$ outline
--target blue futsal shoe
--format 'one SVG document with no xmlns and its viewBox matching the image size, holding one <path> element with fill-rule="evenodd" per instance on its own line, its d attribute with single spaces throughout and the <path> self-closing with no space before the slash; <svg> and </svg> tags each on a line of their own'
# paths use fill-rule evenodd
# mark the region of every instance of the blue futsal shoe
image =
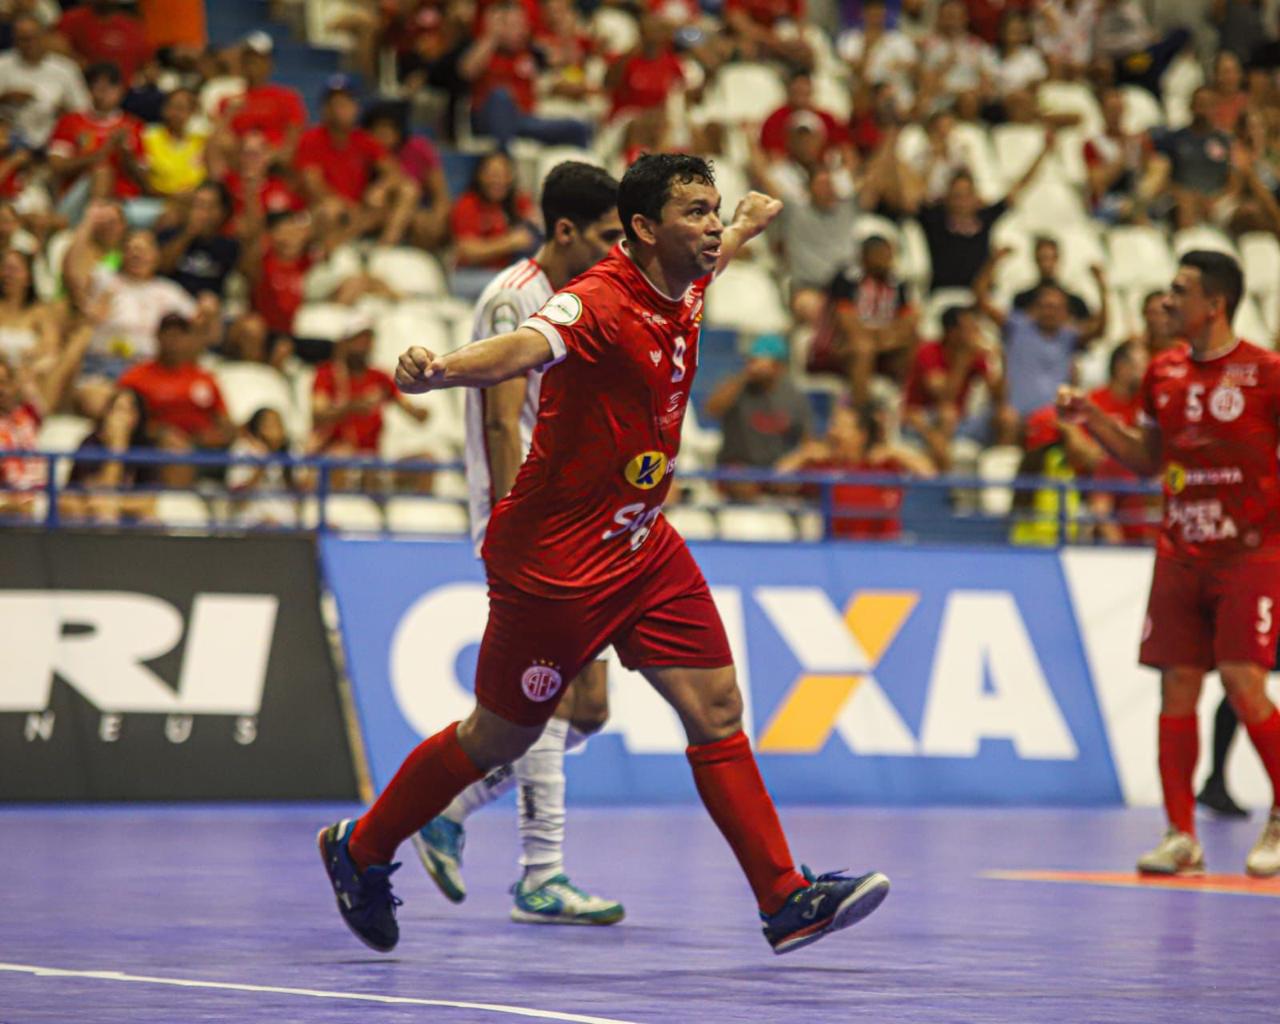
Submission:
<svg viewBox="0 0 1280 1024">
<path fill-rule="evenodd" d="M 825 935 L 848 927 L 863 919 L 876 909 L 888 894 L 890 883 L 885 874 L 874 872 L 851 878 L 839 872 L 826 873 L 815 878 L 808 868 L 802 866 L 802 873 L 812 884 L 793 893 L 781 909 L 770 916 L 761 915 L 764 924 L 763 933 L 776 954 L 786 953 L 816 941 Z"/>
<path fill-rule="evenodd" d="M 443 816 L 438 816 L 411 837 L 413 844 L 424 867 L 444 896 L 453 903 L 461 903 L 466 897 L 465 885 L 460 870 L 465 837 L 463 826 Z"/>
<path fill-rule="evenodd" d="M 340 914 L 351 931 L 370 948 L 380 952 L 390 952 L 398 942 L 399 934 L 395 908 L 403 902 L 392 893 L 390 877 L 401 865 L 396 864 L 371 866 L 360 872 L 349 854 L 348 846 L 355 822 L 349 818 L 320 831 L 318 841 L 321 857 L 335 894 Z"/>
</svg>

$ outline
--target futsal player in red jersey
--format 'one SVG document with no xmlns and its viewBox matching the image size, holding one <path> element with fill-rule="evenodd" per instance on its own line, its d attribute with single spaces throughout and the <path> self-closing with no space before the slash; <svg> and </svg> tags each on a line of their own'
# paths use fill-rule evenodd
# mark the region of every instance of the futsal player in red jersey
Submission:
<svg viewBox="0 0 1280 1024">
<path fill-rule="evenodd" d="M 1280 714 L 1264 692 L 1267 674 L 1275 660 L 1280 597 L 1280 355 L 1235 337 L 1230 324 L 1244 288 L 1241 268 L 1229 255 L 1196 250 L 1183 255 L 1166 304 L 1179 333 L 1189 341 L 1154 358 L 1141 385 L 1142 412 L 1135 427 L 1126 427 L 1072 388 L 1061 389 L 1058 410 L 1063 419 L 1083 423 L 1114 456 L 1141 476 L 1164 475 L 1165 510 L 1139 660 L 1163 673 L 1159 726 L 1159 767 L 1169 828 L 1159 845 L 1138 859 L 1139 873 L 1164 875 L 1203 873 L 1204 859 L 1193 821 L 1193 776 L 1199 752 L 1196 710 L 1205 672 L 1217 668 L 1231 702 L 1259 754 L 1276 794 L 1280 794 Z M 1246 859 L 1246 872 L 1262 878 L 1280 874 L 1280 796 L 1275 796 L 1268 823 Z"/>
<path fill-rule="evenodd" d="M 512 332 L 476 342 L 441 357 L 417 346 L 401 355 L 395 378 L 402 391 L 417 393 L 449 387 L 483 387 L 544 367 L 540 408 L 530 451 L 511 492 L 493 510 L 482 553 L 490 583 L 490 613 L 477 664 L 475 711 L 418 745 L 365 816 L 323 829 L 318 841 L 342 917 L 355 934 L 374 949 L 389 951 L 398 940 L 391 862 L 399 844 L 441 811 L 457 793 L 493 768 L 518 758 L 540 734 L 568 680 L 610 643 L 625 666 L 639 670 L 677 712 L 689 738 L 688 756 L 700 797 L 740 863 L 759 905 L 766 939 L 777 953 L 788 952 L 864 918 L 885 898 L 890 882 L 878 871 L 855 877 L 797 870 L 741 723 L 742 701 L 723 625 L 701 572 L 661 510 L 670 485 L 696 362 L 705 290 L 719 270 L 778 215 L 782 203 L 756 192 L 743 199 L 728 227 L 722 224 L 712 168 L 696 156 L 665 154 L 640 157 L 618 187 L 618 209 L 627 239 Z"/>
</svg>

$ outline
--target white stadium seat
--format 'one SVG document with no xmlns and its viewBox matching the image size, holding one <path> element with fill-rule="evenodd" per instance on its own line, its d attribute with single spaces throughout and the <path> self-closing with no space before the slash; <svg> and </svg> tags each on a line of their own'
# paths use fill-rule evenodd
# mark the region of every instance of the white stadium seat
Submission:
<svg viewBox="0 0 1280 1024">
<path fill-rule="evenodd" d="M 209 511 L 204 501 L 194 493 L 178 491 L 156 493 L 155 498 L 155 514 L 157 519 L 166 526 L 189 529 L 206 529 L 210 523 Z"/>
<path fill-rule="evenodd" d="M 771 65 L 741 62 L 725 64 L 720 70 L 705 102 L 706 113 L 731 124 L 747 122 L 761 122 L 773 111 L 785 102 L 786 90 L 781 75 Z"/>
<path fill-rule="evenodd" d="M 664 508 L 663 514 L 672 527 L 686 540 L 708 540 L 717 538 L 716 520 L 712 513 L 704 509 L 682 506 Z"/>
<path fill-rule="evenodd" d="M 634 17 L 623 10 L 602 5 L 595 12 L 591 19 L 590 27 L 593 36 L 601 43 L 606 54 L 614 55 L 627 53 L 639 42 L 639 27 Z"/>
<path fill-rule="evenodd" d="M 273 408 L 283 417 L 287 430 L 297 424 L 292 390 L 287 379 L 272 367 L 257 363 L 222 362 L 213 372 L 227 407 L 230 418 L 238 426 L 243 426 L 258 409 L 265 407 Z"/>
<path fill-rule="evenodd" d="M 1045 130 L 1038 125 L 1007 124 L 998 126 L 991 131 L 991 140 L 1002 183 L 1006 190 L 1023 177 L 1043 150 L 1045 142 Z M 1046 168 L 1042 165 L 1040 175 L 1044 175 Z"/>
<path fill-rule="evenodd" d="M 467 510 L 458 502 L 424 498 L 396 497 L 389 500 L 386 507 L 387 525 L 391 532 L 446 535 L 467 535 L 469 528 Z"/>
<path fill-rule="evenodd" d="M 989 447 L 978 456 L 978 477 L 987 482 L 1001 482 L 1014 480 L 1023 455 L 1021 448 L 1011 445 Z M 1009 488 L 987 486 L 982 489 L 981 507 L 988 515 L 1006 515 L 1012 510 L 1013 490 Z"/>
<path fill-rule="evenodd" d="M 918 221 L 911 219 L 905 219 L 900 226 L 902 245 L 897 266 L 899 275 L 905 280 L 913 284 L 921 291 L 928 286 L 932 271 L 931 257 L 925 235 Z"/>
<path fill-rule="evenodd" d="M 341 337 L 351 321 L 352 312 L 351 307 L 336 303 L 320 302 L 302 303 L 295 315 L 293 325 L 293 333 L 295 337 L 335 340 Z"/>
<path fill-rule="evenodd" d="M 600 167 L 604 166 L 598 156 L 591 151 L 569 146 L 553 146 L 542 149 L 538 154 L 535 161 L 535 175 L 536 185 L 535 194 L 541 194 L 541 187 L 550 171 L 559 164 L 568 161 L 580 162 Z"/>
<path fill-rule="evenodd" d="M 1193 250 L 1205 250 L 1227 254 L 1238 260 L 1240 255 L 1231 239 L 1223 231 L 1208 225 L 1199 225 L 1177 231 L 1173 236 L 1172 249 L 1175 259 L 1179 258 L 1187 252 Z"/>
<path fill-rule="evenodd" d="M 713 287 L 708 290 L 705 315 L 708 325 L 732 328 L 757 334 L 770 333 L 783 333 L 790 327 L 790 317 L 783 304 L 776 280 L 766 270 L 752 264 L 735 261 L 725 268 Z"/>
<path fill-rule="evenodd" d="M 402 298 L 445 295 L 448 291 L 446 277 L 440 265 L 433 257 L 418 249 L 406 247 L 375 247 L 368 257 L 368 273 L 385 283 Z"/>
<path fill-rule="evenodd" d="M 797 530 L 792 516 L 783 509 L 742 505 L 731 505 L 719 510 L 719 532 L 722 539 L 729 540 L 789 542 L 797 539 Z"/>
<path fill-rule="evenodd" d="M 1099 131 L 1103 123 L 1102 112 L 1091 89 L 1082 83 L 1059 81 L 1045 81 L 1038 89 L 1037 98 L 1040 109 L 1043 113 L 1074 114 L 1080 118 L 1079 128 L 1088 135 Z"/>
<path fill-rule="evenodd" d="M 327 528 L 359 532 L 380 532 L 385 528 L 382 512 L 375 501 L 364 494 L 344 493 L 327 494 L 324 504 L 324 511 Z M 302 504 L 301 521 L 304 528 L 313 529 L 319 525 L 319 498 L 309 498 Z"/>
<path fill-rule="evenodd" d="M 1280 331 L 1280 242 L 1273 235 L 1263 232 L 1250 232 L 1240 237 L 1239 246 L 1245 277 L 1246 292 L 1257 300 L 1270 334 Z"/>
<path fill-rule="evenodd" d="M 1124 103 L 1124 111 L 1121 124 L 1124 131 L 1128 133 L 1143 133 L 1163 125 L 1165 121 L 1165 113 L 1156 99 L 1147 89 L 1132 84 L 1120 87 Z"/>
<path fill-rule="evenodd" d="M 1175 264 L 1163 234 L 1154 227 L 1135 225 L 1113 227 L 1107 233 L 1107 245 L 1109 253 L 1108 272 L 1110 283 L 1117 288 L 1153 289 L 1167 287 L 1173 276 Z"/>
<path fill-rule="evenodd" d="M 1233 322 L 1235 333 L 1244 339 L 1268 349 L 1272 347 L 1272 332 L 1268 327 L 1256 301 L 1250 296 L 1246 295 L 1239 304 Z"/>
</svg>

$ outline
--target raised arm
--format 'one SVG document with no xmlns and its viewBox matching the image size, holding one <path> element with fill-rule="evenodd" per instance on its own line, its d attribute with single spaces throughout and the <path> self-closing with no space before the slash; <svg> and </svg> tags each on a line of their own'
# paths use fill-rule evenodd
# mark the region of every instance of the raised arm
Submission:
<svg viewBox="0 0 1280 1024">
<path fill-rule="evenodd" d="M 715 272 L 717 276 L 748 242 L 764 231 L 783 209 L 782 201 L 756 191 L 751 191 L 739 202 L 732 221 L 724 230 L 721 240 L 721 249 Z"/>
<path fill-rule="evenodd" d="M 444 355 L 437 355 L 420 346 L 412 346 L 401 355 L 395 374 L 396 385 L 408 395 L 454 387 L 488 387 L 550 363 L 555 355 L 550 341 L 534 328 L 522 327 L 515 331 L 470 343 L 455 351 Z"/>
<path fill-rule="evenodd" d="M 1099 289 L 1099 305 L 1096 313 L 1085 321 L 1081 328 L 1081 345 L 1087 345 L 1104 334 L 1107 328 L 1109 311 L 1108 302 L 1108 289 L 1104 268 L 1100 265 L 1092 265 L 1089 270 Z"/>
<path fill-rule="evenodd" d="M 1139 476 L 1150 477 L 1159 473 L 1161 463 L 1162 441 L 1159 428 L 1155 426 L 1128 427 L 1099 408 L 1078 389 L 1064 386 L 1059 388 L 1057 406 L 1059 418 L 1067 423 L 1087 426 L 1091 434 L 1115 458 Z"/>
</svg>

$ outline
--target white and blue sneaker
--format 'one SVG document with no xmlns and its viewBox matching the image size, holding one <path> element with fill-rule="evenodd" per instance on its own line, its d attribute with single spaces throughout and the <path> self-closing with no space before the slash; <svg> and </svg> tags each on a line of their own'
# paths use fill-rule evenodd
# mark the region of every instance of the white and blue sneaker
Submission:
<svg viewBox="0 0 1280 1024">
<path fill-rule="evenodd" d="M 447 899 L 456 904 L 465 900 L 466 888 L 460 871 L 465 837 L 463 826 L 443 816 L 438 816 L 411 837 L 413 844 L 424 867 L 442 893 Z"/>
<path fill-rule="evenodd" d="M 570 882 L 566 875 L 558 874 L 536 888 L 527 889 L 523 880 L 510 889 L 516 898 L 510 916 L 514 922 L 537 924 L 595 925 L 611 925 L 623 920 L 625 913 L 622 904 L 585 893 Z"/>
</svg>

